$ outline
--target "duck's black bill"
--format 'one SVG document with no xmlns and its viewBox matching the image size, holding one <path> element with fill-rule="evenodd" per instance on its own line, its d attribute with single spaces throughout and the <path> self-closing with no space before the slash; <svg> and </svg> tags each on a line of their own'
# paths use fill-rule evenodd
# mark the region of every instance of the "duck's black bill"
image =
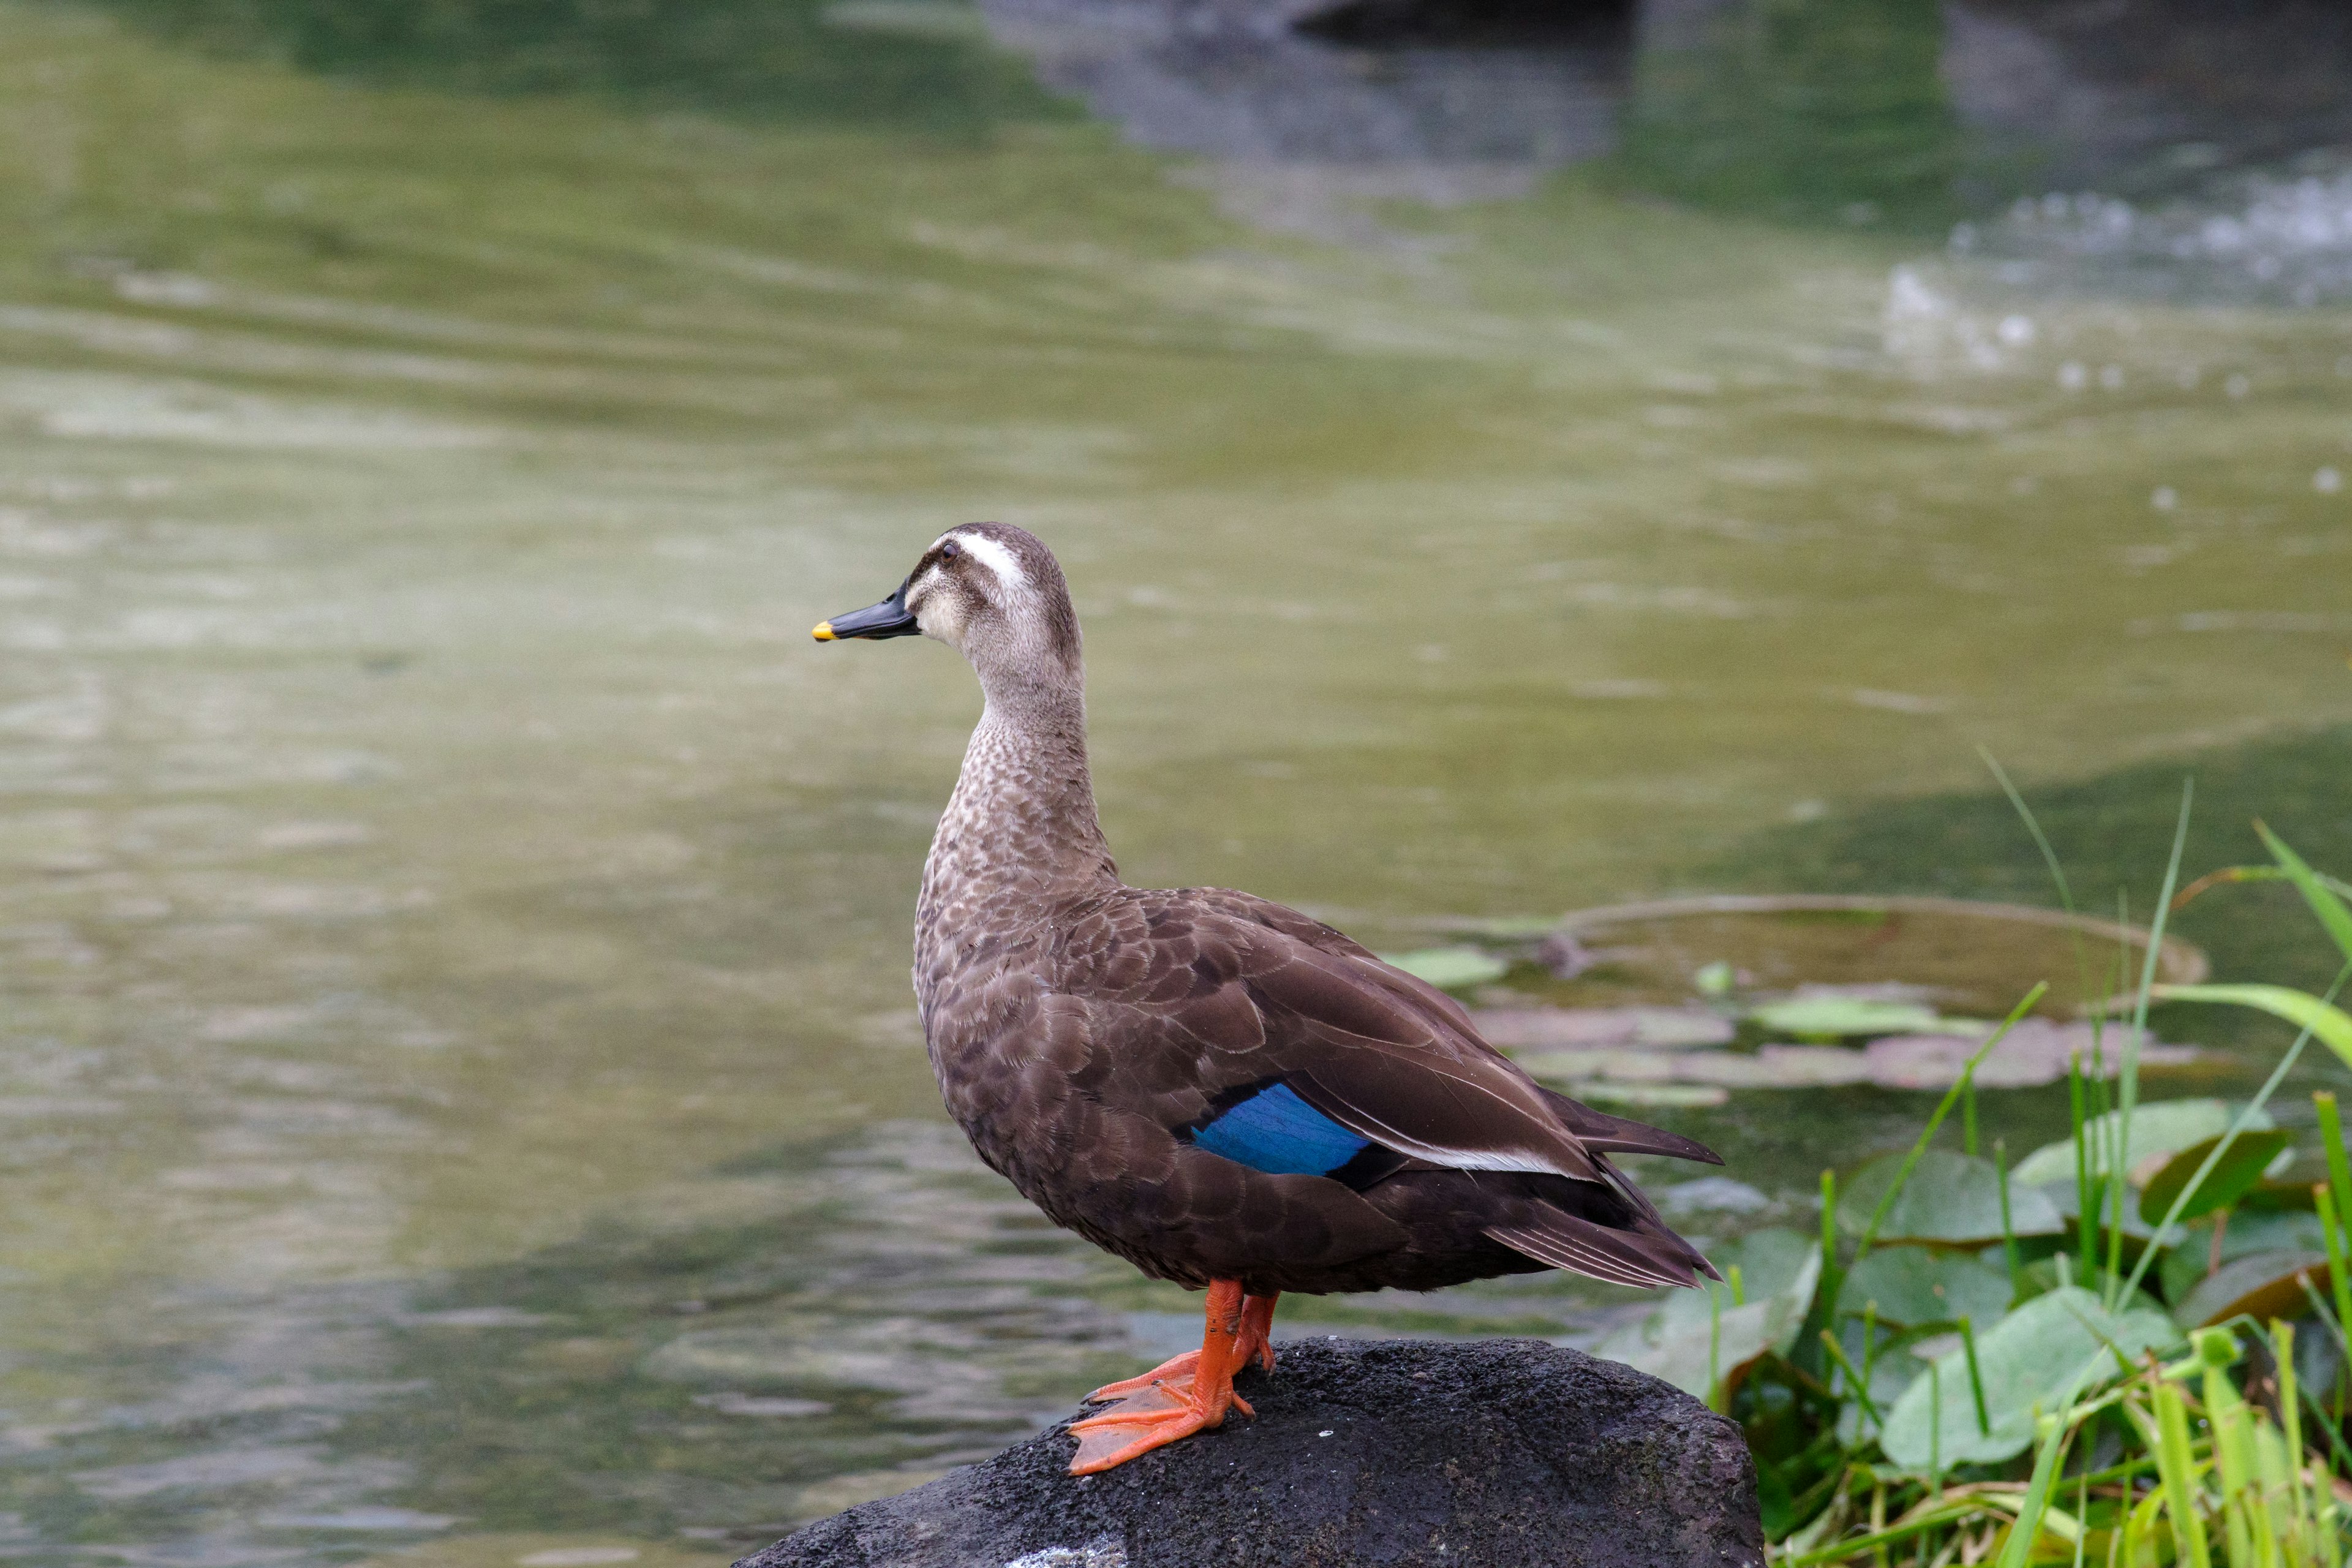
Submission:
<svg viewBox="0 0 2352 1568">
<path fill-rule="evenodd" d="M 814 630 L 813 635 L 817 641 L 859 639 L 877 640 L 919 634 L 916 617 L 904 605 L 905 584 L 880 603 L 822 622 Z"/>
</svg>

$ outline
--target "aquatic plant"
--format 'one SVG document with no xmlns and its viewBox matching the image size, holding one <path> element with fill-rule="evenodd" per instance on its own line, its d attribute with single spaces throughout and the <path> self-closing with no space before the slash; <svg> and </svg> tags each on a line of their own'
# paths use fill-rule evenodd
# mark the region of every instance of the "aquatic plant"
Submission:
<svg viewBox="0 0 2352 1568">
<path fill-rule="evenodd" d="M 2300 1154 L 2266 1107 L 2314 1038 L 2352 1066 L 2352 1019 L 2335 1002 L 2352 968 L 2352 916 L 2345 884 L 2318 872 L 2258 823 L 2273 863 L 2205 876 L 2176 900 L 2189 804 L 2187 798 L 2137 981 L 2114 988 L 2128 1001 L 2128 1026 L 2100 1033 L 2068 1074 L 2070 1136 L 2013 1160 L 2001 1142 L 1981 1146 L 1975 1070 L 2042 998 L 2037 986 L 1973 1052 L 1910 1148 L 1840 1178 L 1823 1172 L 1820 1234 L 1759 1230 L 1720 1255 L 1727 1282 L 1671 1300 L 1598 1348 L 1672 1378 L 1741 1423 L 1755 1455 L 1771 1561 L 1787 1568 L 1831 1564 L 2080 1563 L 2339 1568 L 2352 1520 L 2352 1353 L 2345 1336 L 2352 1317 L 2352 1172 L 2333 1094 L 2313 1095 L 2320 1149 Z M 2177 904 L 2220 884 L 2276 879 L 2294 886 L 2344 959 L 2326 995 L 2266 984 L 2158 984 L 2155 956 Z M 2140 1102 L 2137 1056 L 2157 1001 L 2248 1006 L 2287 1020 L 2300 1031 L 2256 1095 L 2238 1105 L 2208 1099 Z M 1957 1110 L 1962 1128 L 1958 1152 L 1934 1143 Z M 2323 1180 L 2283 1180 L 2301 1159 Z"/>
</svg>

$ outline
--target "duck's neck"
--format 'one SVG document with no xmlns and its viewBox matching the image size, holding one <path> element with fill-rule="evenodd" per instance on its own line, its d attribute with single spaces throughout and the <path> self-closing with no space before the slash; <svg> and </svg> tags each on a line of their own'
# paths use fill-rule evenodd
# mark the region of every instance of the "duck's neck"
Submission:
<svg viewBox="0 0 2352 1568">
<path fill-rule="evenodd" d="M 929 933 L 1006 930 L 1117 881 L 1116 868 L 1100 829 L 1087 763 L 1082 689 L 1073 682 L 1064 689 L 989 689 L 987 705 L 968 745 L 958 783 L 939 826 L 926 863 L 918 928 Z"/>
</svg>

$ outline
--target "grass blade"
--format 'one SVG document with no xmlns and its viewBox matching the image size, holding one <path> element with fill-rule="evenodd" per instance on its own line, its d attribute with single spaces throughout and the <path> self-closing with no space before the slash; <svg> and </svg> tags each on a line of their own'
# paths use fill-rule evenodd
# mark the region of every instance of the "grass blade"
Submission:
<svg viewBox="0 0 2352 1568">
<path fill-rule="evenodd" d="M 2040 982 L 2019 1002 L 2009 1016 L 1968 1060 L 1957 1083 L 1947 1092 L 1909 1152 L 1890 1185 L 1879 1201 L 1857 1245 L 1856 1260 L 1867 1254 L 1879 1229 L 1937 1129 L 1971 1082 L 1975 1069 L 2048 991 L 2048 982 Z"/>
<path fill-rule="evenodd" d="M 2200 1002 L 2235 1005 L 2263 1012 L 2298 1026 L 2317 1037 L 2348 1065 L 2352 1065 L 2352 1017 L 2325 1000 L 2289 986 L 2252 984 L 2157 985 L 2153 993 L 2161 1000 Z"/>
<path fill-rule="evenodd" d="M 2184 780 L 2182 797 L 2164 879 L 2151 922 L 2129 1031 L 2123 1045 L 2119 1072 L 2117 1142 L 2108 1177 L 2116 1227 L 2109 1241 L 2107 1304 L 2112 1310 L 2124 1298 L 2120 1286 L 2121 1233 L 2130 1149 L 2130 1132 L 2137 1099 L 2140 1051 L 2147 1034 L 2147 1019 L 2171 905 L 2178 884 L 2194 798 L 2194 777 Z"/>
<path fill-rule="evenodd" d="M 2301 858 L 2258 819 L 2253 826 L 2285 875 L 2294 884 L 2347 961 L 2352 963 L 2352 910 Z"/>
<path fill-rule="evenodd" d="M 2160 1237 L 2174 1225 L 2222 1156 L 2284 1080 L 2313 1036 L 2306 1025 L 2253 1098 L 2243 1107 L 2168 1209 L 2155 1233 Z M 2116 1302 L 2128 1300 L 2159 1249 L 2152 1246 L 2144 1247 L 2131 1274 L 2116 1294 Z M 2352 974 L 2352 965 L 2347 965 L 2328 990 L 2329 1003 Z"/>
</svg>

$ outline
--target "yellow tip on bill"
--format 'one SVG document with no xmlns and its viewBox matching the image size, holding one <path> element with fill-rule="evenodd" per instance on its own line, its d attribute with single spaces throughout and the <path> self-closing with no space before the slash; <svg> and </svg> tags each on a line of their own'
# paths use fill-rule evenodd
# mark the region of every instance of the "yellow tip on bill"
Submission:
<svg viewBox="0 0 2352 1568">
<path fill-rule="evenodd" d="M 815 640 L 822 642 L 838 640 L 828 620 L 818 624 L 813 630 L 813 636 Z"/>
</svg>

